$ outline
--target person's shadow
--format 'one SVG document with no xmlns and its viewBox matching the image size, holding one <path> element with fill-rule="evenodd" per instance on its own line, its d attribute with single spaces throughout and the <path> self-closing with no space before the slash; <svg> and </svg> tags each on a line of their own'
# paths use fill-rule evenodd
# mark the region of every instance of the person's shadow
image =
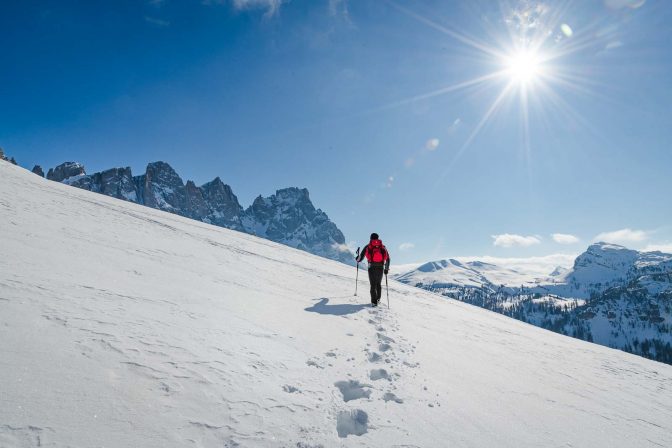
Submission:
<svg viewBox="0 0 672 448">
<path fill-rule="evenodd" d="M 305 309 L 305 311 L 328 315 L 337 315 L 341 316 L 356 313 L 370 306 L 366 304 L 340 304 L 328 305 L 329 298 L 321 298 L 317 303 Z"/>
</svg>

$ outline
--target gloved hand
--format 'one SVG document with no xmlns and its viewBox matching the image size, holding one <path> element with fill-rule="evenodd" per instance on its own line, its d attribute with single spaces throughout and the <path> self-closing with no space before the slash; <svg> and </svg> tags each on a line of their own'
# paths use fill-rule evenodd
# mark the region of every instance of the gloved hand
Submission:
<svg viewBox="0 0 672 448">
<path fill-rule="evenodd" d="M 388 269 L 384 269 L 384 274 L 387 275 L 389 270 Z"/>
</svg>

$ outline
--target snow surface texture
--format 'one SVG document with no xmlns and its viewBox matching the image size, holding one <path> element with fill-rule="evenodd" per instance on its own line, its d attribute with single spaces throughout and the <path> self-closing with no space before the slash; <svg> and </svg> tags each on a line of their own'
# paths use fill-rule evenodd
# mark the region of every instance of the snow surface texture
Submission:
<svg viewBox="0 0 672 448">
<path fill-rule="evenodd" d="M 259 238 L 48 181 L 5 162 L 0 165 L 0 446 L 87 447 L 295 447 L 368 446 L 534 447 L 543 446 L 612 447 L 672 446 L 672 367 L 563 336 L 395 282 L 390 282 L 391 309 L 367 307 L 367 297 L 354 297 L 354 268 Z"/>
</svg>

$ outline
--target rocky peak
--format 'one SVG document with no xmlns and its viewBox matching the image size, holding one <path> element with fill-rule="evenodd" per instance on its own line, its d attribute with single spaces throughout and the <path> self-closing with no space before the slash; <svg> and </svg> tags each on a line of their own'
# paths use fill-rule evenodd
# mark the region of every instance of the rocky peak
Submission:
<svg viewBox="0 0 672 448">
<path fill-rule="evenodd" d="M 309 192 L 306 188 L 289 187 L 282 189 L 276 191 L 275 198 L 279 201 L 288 203 L 293 205 L 299 203 L 310 203 Z"/>
<path fill-rule="evenodd" d="M 345 239 L 342 233 L 323 211 L 315 208 L 310 199 L 308 189 L 290 188 L 276 190 L 276 194 L 266 198 L 259 196 L 245 212 L 243 223 L 247 231 L 254 234 L 323 256 L 352 264 L 353 257 L 345 244 Z"/>
<path fill-rule="evenodd" d="M 103 194 L 120 199 L 137 202 L 137 194 L 130 167 L 122 168 L 114 168 L 89 175 L 83 174 L 83 166 L 81 173 L 67 178 L 61 181 L 75 187 Z M 77 172 L 75 169 L 70 172 Z"/>
<path fill-rule="evenodd" d="M 49 170 L 47 174 L 47 179 L 52 180 L 57 182 L 61 182 L 72 177 L 86 174 L 84 166 L 82 164 L 75 162 L 66 162 L 58 166 Z"/>
<path fill-rule="evenodd" d="M 40 165 L 35 165 L 32 170 L 32 173 L 36 174 L 41 177 L 45 177 L 44 171 Z"/>
<path fill-rule="evenodd" d="M 135 202 L 137 201 L 137 194 L 130 166 L 123 168 L 112 168 L 97 174 L 98 179 L 97 180 L 100 186 L 100 192 L 106 195 Z"/>
<path fill-rule="evenodd" d="M 237 230 L 245 230 L 242 224 L 242 220 L 244 212 L 237 198 L 229 185 L 223 183 L 218 176 L 212 181 L 201 186 L 201 190 L 208 209 L 208 213 L 203 221 L 213 224 Z"/>
<path fill-rule="evenodd" d="M 208 215 L 208 208 L 203 196 L 201 189 L 197 187 L 193 181 L 189 180 L 185 185 L 187 214 L 185 215 L 195 219 L 202 220 Z"/>
<path fill-rule="evenodd" d="M 223 183 L 220 177 L 216 177 L 213 181 L 206 183 L 201 186 L 205 196 L 211 201 L 218 199 L 228 203 L 235 202 L 233 203 L 239 204 L 237 198 L 229 185 Z"/>
<path fill-rule="evenodd" d="M 174 187 L 183 187 L 184 184 L 181 178 L 176 172 L 167 162 L 160 161 L 147 164 L 146 173 L 147 181 Z"/>
<path fill-rule="evenodd" d="M 144 204 L 150 207 L 168 211 L 178 214 L 185 215 L 187 207 L 186 188 L 181 178 L 170 165 L 161 161 L 148 164 L 141 187 L 143 191 L 142 196 L 144 200 Z"/>
</svg>

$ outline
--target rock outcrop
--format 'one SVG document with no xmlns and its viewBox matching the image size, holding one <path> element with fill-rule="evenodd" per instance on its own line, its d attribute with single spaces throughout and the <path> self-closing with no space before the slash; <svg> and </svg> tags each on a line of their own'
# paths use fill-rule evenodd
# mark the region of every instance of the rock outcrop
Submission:
<svg viewBox="0 0 672 448">
<path fill-rule="evenodd" d="M 86 174 L 84 167 L 82 164 L 75 162 L 66 162 L 54 168 L 49 170 L 47 174 L 47 179 L 52 180 L 58 182 L 62 182 L 70 178 Z"/>
<path fill-rule="evenodd" d="M 242 219 L 244 215 L 243 209 L 234 193 L 229 185 L 224 184 L 218 176 L 212 181 L 207 183 L 200 187 L 209 212 L 202 220 L 211 224 L 246 232 L 250 233 L 248 229 L 244 228 L 242 223 Z"/>
<path fill-rule="evenodd" d="M 32 173 L 36 174 L 39 176 L 44 178 L 45 176 L 44 172 L 40 165 L 35 165 L 31 171 L 32 171 Z"/>
</svg>

